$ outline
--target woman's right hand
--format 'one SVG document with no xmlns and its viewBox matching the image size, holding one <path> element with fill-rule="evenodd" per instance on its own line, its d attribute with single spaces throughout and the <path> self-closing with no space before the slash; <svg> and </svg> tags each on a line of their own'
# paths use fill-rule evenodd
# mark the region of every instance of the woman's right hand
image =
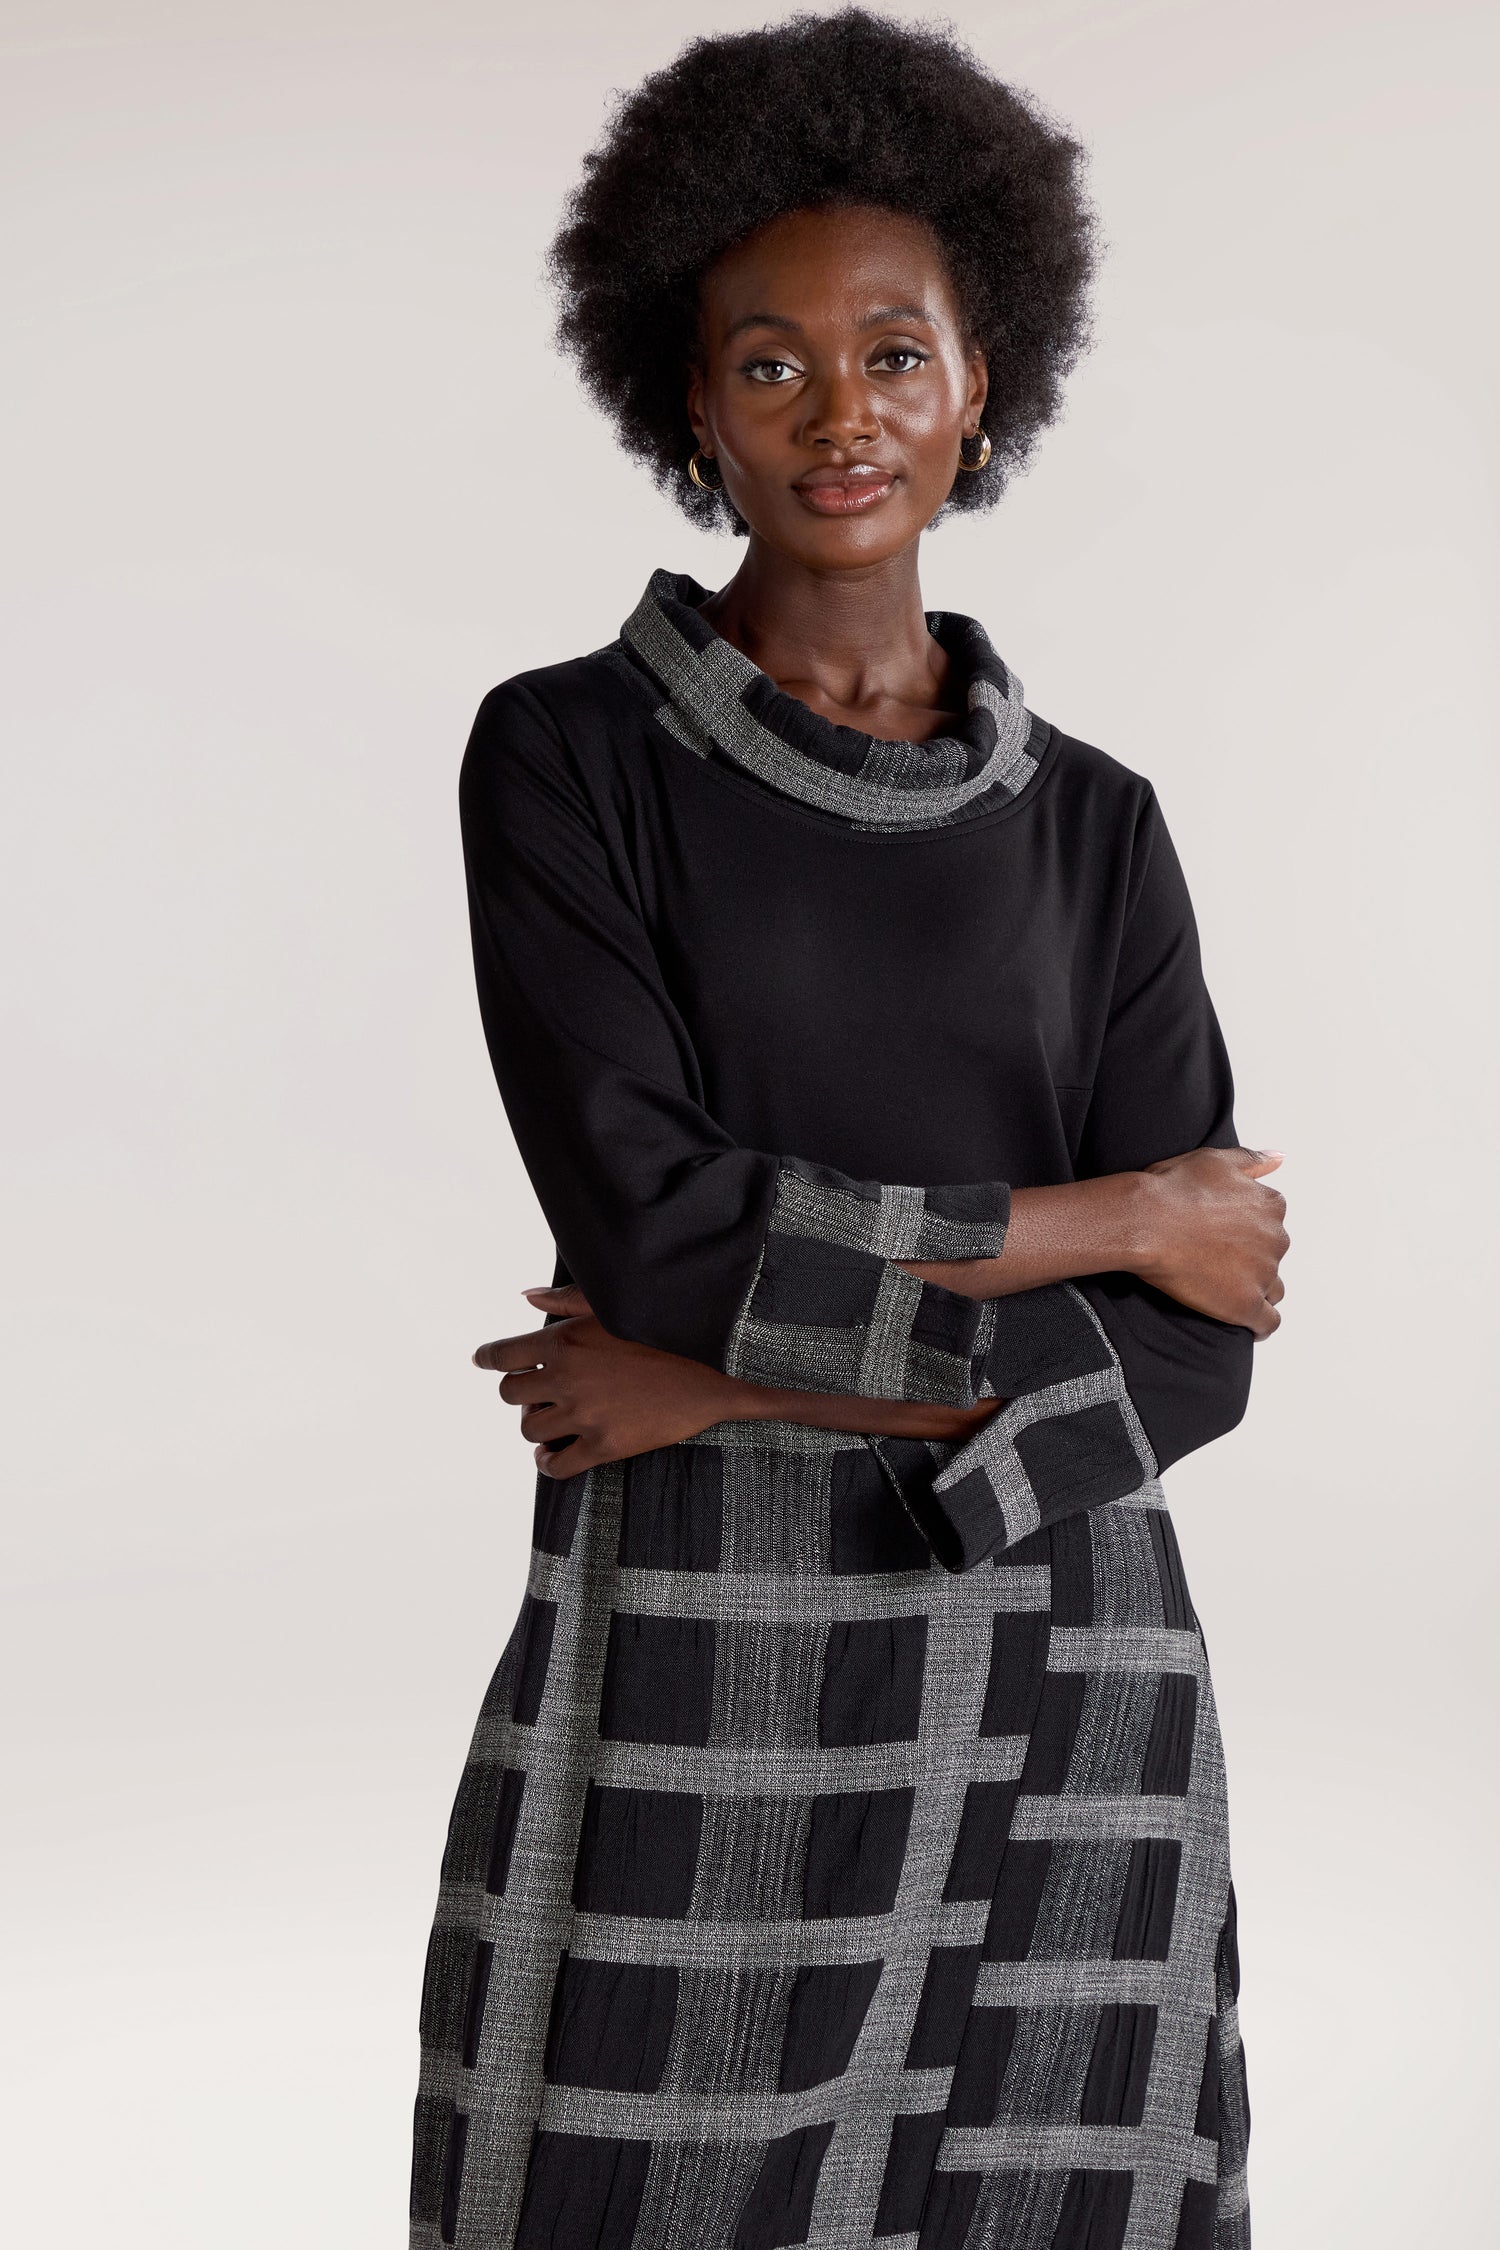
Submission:
<svg viewBox="0 0 1500 2250">
<path fill-rule="evenodd" d="M 1285 1200 L 1279 1191 L 1260 1183 L 1283 1162 L 1279 1151 L 1201 1148 L 1150 1165 L 1140 1175 L 1140 1246 L 1129 1269 L 1177 1301 L 1219 1320 L 1251 1329 L 1258 1339 L 1268 1336 L 1280 1325 L 1278 1306 L 1284 1293 L 1278 1267 L 1290 1244 L 1285 1227 Z"/>
<path fill-rule="evenodd" d="M 616 1337 L 603 1328 L 578 1285 L 527 1289 L 526 1296 L 537 1313 L 554 1316 L 541 1328 L 484 1344 L 472 1355 L 475 1366 L 502 1374 L 500 1397 L 522 1408 L 521 1435 L 532 1443 L 537 1468 L 548 1477 L 569 1478 L 592 1468 L 690 1439 L 720 1421 L 786 1421 L 824 1429 L 961 1443 L 975 1433 L 1004 1403 L 991 1397 L 970 1408 L 833 1393 L 805 1393 L 748 1383 L 704 1363 Z"/>
</svg>

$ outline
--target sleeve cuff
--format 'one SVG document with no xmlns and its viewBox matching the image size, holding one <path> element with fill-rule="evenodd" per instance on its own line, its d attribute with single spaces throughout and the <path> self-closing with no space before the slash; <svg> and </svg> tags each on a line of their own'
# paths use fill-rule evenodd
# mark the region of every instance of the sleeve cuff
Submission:
<svg viewBox="0 0 1500 2250">
<path fill-rule="evenodd" d="M 1009 1218 L 1010 1190 L 1004 1182 L 921 1188 L 857 1181 L 832 1168 L 784 1157 L 760 1260 L 731 1332 L 724 1368 L 734 1377 L 774 1387 L 969 1406 L 1001 1393 L 989 1386 L 988 1372 L 996 1336 L 996 1304 L 976 1302 L 906 1273 L 894 1260 L 958 1260 L 1000 1255 Z"/>
<path fill-rule="evenodd" d="M 1061 1284 L 997 1301 L 983 1392 L 1009 1401 L 974 1437 L 957 1449 L 902 1447 L 897 1453 L 884 1438 L 868 1441 L 941 1563 L 953 1572 L 971 1569 L 1060 1517 L 1132 1494 L 1157 1473 L 1154 1454 L 1129 1395 L 1117 1355 L 1091 1306 L 1072 1284 Z"/>
</svg>

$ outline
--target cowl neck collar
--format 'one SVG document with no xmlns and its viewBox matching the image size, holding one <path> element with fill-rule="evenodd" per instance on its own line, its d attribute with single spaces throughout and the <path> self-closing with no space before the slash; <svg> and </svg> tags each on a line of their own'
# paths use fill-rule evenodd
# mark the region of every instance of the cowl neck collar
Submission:
<svg viewBox="0 0 1500 2250">
<path fill-rule="evenodd" d="M 690 576 L 657 570 L 621 632 L 622 641 L 666 697 L 654 716 L 700 757 L 725 757 L 780 793 L 865 829 L 904 830 L 946 826 L 995 809 L 1020 793 L 1038 769 L 1021 683 L 996 653 L 979 622 L 956 613 L 927 613 L 927 627 L 953 658 L 966 691 L 967 710 L 952 732 L 923 742 L 889 741 L 839 725 L 782 691 L 769 676 L 712 628 L 699 610 L 709 593 Z"/>
</svg>

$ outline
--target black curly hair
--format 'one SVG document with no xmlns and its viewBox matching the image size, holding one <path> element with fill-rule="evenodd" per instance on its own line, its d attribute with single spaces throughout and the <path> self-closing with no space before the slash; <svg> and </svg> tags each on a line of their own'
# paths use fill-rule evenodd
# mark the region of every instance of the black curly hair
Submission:
<svg viewBox="0 0 1500 2250">
<path fill-rule="evenodd" d="M 879 204 L 926 222 L 940 241 L 973 342 L 985 351 L 990 384 L 985 423 L 994 451 L 988 473 L 958 477 L 946 507 L 988 507 L 1060 408 L 1062 380 L 1088 342 L 1087 289 L 1096 258 L 1096 222 L 1080 185 L 1085 151 L 1025 94 L 1000 83 L 948 29 L 906 25 L 853 6 L 828 16 L 801 15 L 763 30 L 699 38 L 631 93 L 619 97 L 607 134 L 587 159 L 547 261 L 560 302 L 557 336 L 627 448 L 697 523 L 744 528 L 726 498 L 699 491 L 683 473 L 695 443 L 685 408 L 687 373 L 698 351 L 700 279 L 722 254 L 787 211 L 841 203 Z"/>
</svg>

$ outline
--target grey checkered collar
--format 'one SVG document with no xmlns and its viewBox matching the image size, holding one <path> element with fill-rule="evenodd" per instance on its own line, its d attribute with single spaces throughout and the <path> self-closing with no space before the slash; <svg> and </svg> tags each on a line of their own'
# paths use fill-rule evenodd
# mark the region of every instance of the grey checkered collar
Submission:
<svg viewBox="0 0 1500 2250">
<path fill-rule="evenodd" d="M 831 722 L 788 694 L 706 622 L 698 607 L 709 595 L 692 577 L 658 569 L 622 630 L 621 640 L 666 697 L 654 716 L 700 757 L 724 756 L 783 794 L 867 829 L 907 830 L 948 825 L 996 809 L 1019 794 L 1037 771 L 1032 716 L 1024 705 L 1021 683 L 1000 658 L 977 621 L 955 613 L 928 613 L 928 628 L 954 658 L 967 685 L 967 711 L 953 734 L 921 742 L 887 741 Z"/>
</svg>

